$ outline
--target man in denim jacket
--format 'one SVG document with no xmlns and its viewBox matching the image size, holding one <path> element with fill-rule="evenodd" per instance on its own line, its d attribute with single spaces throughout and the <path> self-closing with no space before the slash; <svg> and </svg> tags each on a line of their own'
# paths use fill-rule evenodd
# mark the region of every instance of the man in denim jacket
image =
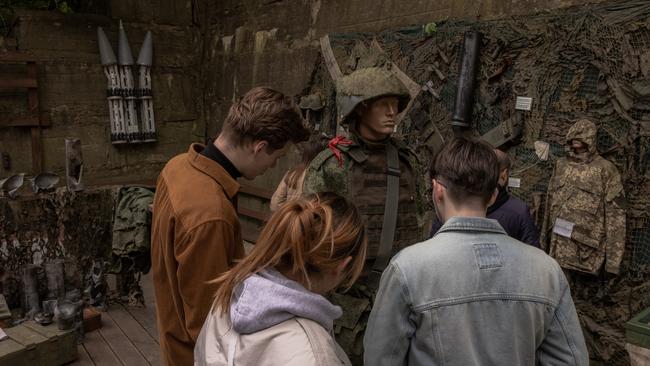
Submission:
<svg viewBox="0 0 650 366">
<path fill-rule="evenodd" d="M 383 274 L 364 340 L 365 364 L 375 366 L 390 365 L 588 365 L 588 353 L 566 279 L 559 265 L 541 250 L 521 243 L 507 235 L 497 221 L 485 218 L 487 207 L 495 200 L 498 175 L 497 157 L 490 147 L 484 143 L 458 139 L 450 142 L 437 156 L 431 170 L 433 181 L 433 198 L 437 213 L 445 224 L 433 238 L 405 249 L 395 256 Z"/>
</svg>

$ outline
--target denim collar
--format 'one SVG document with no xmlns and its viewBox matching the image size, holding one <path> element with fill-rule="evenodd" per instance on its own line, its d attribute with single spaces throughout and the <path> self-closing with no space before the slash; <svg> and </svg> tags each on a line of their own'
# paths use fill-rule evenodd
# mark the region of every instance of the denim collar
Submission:
<svg viewBox="0 0 650 366">
<path fill-rule="evenodd" d="M 508 235 L 497 220 L 478 217 L 450 217 L 438 231 L 437 233 L 452 231 L 464 231 L 487 232 L 498 233 Z"/>
</svg>

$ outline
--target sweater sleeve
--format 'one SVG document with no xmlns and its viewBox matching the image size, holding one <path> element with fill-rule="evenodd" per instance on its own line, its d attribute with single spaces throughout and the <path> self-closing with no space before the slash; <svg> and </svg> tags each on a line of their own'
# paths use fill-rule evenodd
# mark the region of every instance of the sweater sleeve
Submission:
<svg viewBox="0 0 650 366">
<path fill-rule="evenodd" d="M 540 248 L 539 232 L 533 218 L 530 214 L 530 211 L 528 205 L 525 205 L 525 211 L 520 216 L 522 232 L 522 237 L 521 241 L 527 244 Z"/>
</svg>

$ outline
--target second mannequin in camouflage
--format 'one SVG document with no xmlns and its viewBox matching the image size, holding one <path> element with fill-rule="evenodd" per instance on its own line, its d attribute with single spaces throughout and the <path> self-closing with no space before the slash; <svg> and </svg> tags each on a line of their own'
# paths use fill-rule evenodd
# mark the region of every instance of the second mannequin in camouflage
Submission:
<svg viewBox="0 0 650 366">
<path fill-rule="evenodd" d="M 615 165 L 601 156 L 597 150 L 597 126 L 588 119 L 580 119 L 568 131 L 565 145 L 568 155 L 557 160 L 554 172 L 549 183 L 547 204 L 542 243 L 546 245 L 550 254 L 565 269 L 576 272 L 597 275 L 604 269 L 608 273 L 618 275 L 625 248 L 626 227 L 625 200 L 621 176 Z"/>
<path fill-rule="evenodd" d="M 327 191 L 335 192 L 352 200 L 357 206 L 364 219 L 369 240 L 367 263 L 362 276 L 351 290 L 344 294 L 333 294 L 333 300 L 343 307 L 344 314 L 334 326 L 337 340 L 348 354 L 354 365 L 361 365 L 363 358 L 363 336 L 379 278 L 389 259 L 401 249 L 424 239 L 426 235 L 424 216 L 426 204 L 424 197 L 428 179 L 415 154 L 401 141 L 390 136 L 395 132 L 398 115 L 408 104 L 410 97 L 406 87 L 390 70 L 383 68 L 364 68 L 343 77 L 337 82 L 337 109 L 339 121 L 349 132 L 349 139 L 339 136 L 330 141 L 328 147 L 313 160 L 307 171 L 303 188 L 305 194 Z"/>
</svg>

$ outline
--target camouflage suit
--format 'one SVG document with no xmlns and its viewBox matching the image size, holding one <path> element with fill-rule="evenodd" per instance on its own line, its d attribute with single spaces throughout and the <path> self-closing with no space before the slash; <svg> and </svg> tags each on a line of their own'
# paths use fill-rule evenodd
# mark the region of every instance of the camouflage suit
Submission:
<svg viewBox="0 0 650 366">
<path fill-rule="evenodd" d="M 618 273 L 625 246 L 625 217 L 623 191 L 620 174 L 612 163 L 600 156 L 596 150 L 596 141 L 597 127 L 590 121 L 583 119 L 574 124 L 570 129 L 566 137 L 568 157 L 558 159 L 554 172 L 549 184 L 546 214 L 543 232 L 543 242 L 550 240 L 548 247 L 550 255 L 555 258 L 563 268 L 590 274 L 598 274 L 604 262 L 605 271 L 614 274 Z M 577 155 L 570 147 L 571 141 L 575 139 L 579 140 L 588 145 L 588 152 Z M 558 228 L 564 226 L 565 230 Z M 559 222 L 565 221 L 564 225 Z"/>
<path fill-rule="evenodd" d="M 342 125 L 349 125 L 350 136 L 349 140 L 339 137 L 332 140 L 328 148 L 320 153 L 311 163 L 307 170 L 303 188 L 305 194 L 324 191 L 335 192 L 352 200 L 357 206 L 364 220 L 369 241 L 368 256 L 364 273 L 349 292 L 333 294 L 332 300 L 343 308 L 344 314 L 335 324 L 336 339 L 356 366 L 363 363 L 362 341 L 368 317 L 376 291 L 375 285 L 369 274 L 377 255 L 383 225 L 384 211 L 387 194 L 387 147 L 390 143 L 397 149 L 399 160 L 399 188 L 396 229 L 391 251 L 391 256 L 401 249 L 424 239 L 426 225 L 423 221 L 425 206 L 426 175 L 416 156 L 403 142 L 390 137 L 380 142 L 365 141 L 357 131 L 354 109 L 360 103 L 384 96 L 397 96 L 400 102 L 398 109 L 402 110 L 408 102 L 409 96 L 403 84 L 388 71 L 376 68 L 360 69 L 343 78 L 337 85 L 337 109 Z"/>
</svg>

